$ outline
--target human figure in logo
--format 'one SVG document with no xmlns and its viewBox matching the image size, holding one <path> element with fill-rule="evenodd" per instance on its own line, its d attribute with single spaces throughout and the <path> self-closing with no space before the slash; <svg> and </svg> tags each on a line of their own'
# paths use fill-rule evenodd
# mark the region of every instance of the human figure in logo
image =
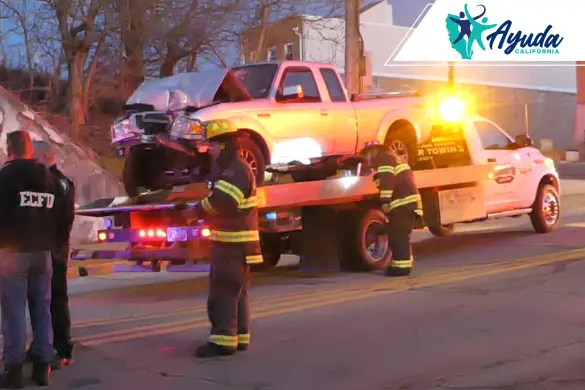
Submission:
<svg viewBox="0 0 585 390">
<path fill-rule="evenodd" d="M 467 44 L 467 54 L 471 56 L 471 50 L 473 45 L 476 41 L 482 50 L 486 50 L 481 37 L 483 33 L 487 30 L 497 26 L 497 24 L 493 24 L 487 25 L 488 18 L 484 17 L 481 21 L 481 23 L 477 22 L 475 18 L 471 20 L 471 17 L 469 13 L 467 4 L 465 4 L 464 9 L 465 14 L 470 21 L 470 22 L 473 27 L 472 33 L 469 36 Z M 485 14 L 485 6 L 481 5 L 484 9 L 482 15 Z"/>
<path fill-rule="evenodd" d="M 473 18 L 472 19 L 469 15 L 462 11 L 459 14 L 460 19 L 457 19 L 451 16 L 449 19 L 454 22 L 458 24 L 460 28 L 460 33 L 456 40 L 452 44 L 457 44 L 462 38 L 466 36 L 469 38 L 471 31 L 471 26 L 472 22 L 469 20 L 471 19 L 475 21 L 485 15 L 486 11 L 485 5 L 479 5 L 483 8 L 483 12 L 479 15 Z M 468 19 L 463 19 L 467 16 Z M 467 5 L 464 6 L 467 7 Z"/>
</svg>

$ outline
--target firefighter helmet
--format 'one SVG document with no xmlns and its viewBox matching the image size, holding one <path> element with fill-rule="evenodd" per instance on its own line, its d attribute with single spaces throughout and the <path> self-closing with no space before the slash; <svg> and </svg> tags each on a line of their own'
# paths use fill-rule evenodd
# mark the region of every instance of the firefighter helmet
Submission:
<svg viewBox="0 0 585 390">
<path fill-rule="evenodd" d="M 205 126 L 205 140 L 213 140 L 218 137 L 226 135 L 237 135 L 238 129 L 233 123 L 228 120 L 222 119 L 218 119 L 207 122 Z"/>
</svg>

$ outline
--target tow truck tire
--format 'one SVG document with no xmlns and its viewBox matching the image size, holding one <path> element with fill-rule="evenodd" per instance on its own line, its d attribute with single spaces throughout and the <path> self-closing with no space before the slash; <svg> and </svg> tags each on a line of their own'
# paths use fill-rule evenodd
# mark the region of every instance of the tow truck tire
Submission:
<svg viewBox="0 0 585 390">
<path fill-rule="evenodd" d="M 160 150 L 147 150 L 140 148 L 135 148 L 130 150 L 124 162 L 122 178 L 124 189 L 129 197 L 134 197 L 139 195 L 143 187 L 145 190 L 156 189 L 162 185 L 162 177 L 164 174 L 163 170 L 156 166 L 156 162 L 159 161 Z"/>
<path fill-rule="evenodd" d="M 454 224 L 449 224 L 447 225 L 428 226 L 428 229 L 430 233 L 434 236 L 439 237 L 443 237 L 451 234 L 454 232 L 455 226 Z"/>
<path fill-rule="evenodd" d="M 560 218 L 560 198 L 558 192 L 555 187 L 549 184 L 541 184 L 538 189 L 532 211 L 530 214 L 530 220 L 536 232 L 541 233 L 547 233 L 552 231 L 558 223 Z"/>
<path fill-rule="evenodd" d="M 380 210 L 374 209 L 369 209 L 356 214 L 354 221 L 344 223 L 349 228 L 347 240 L 347 259 L 350 263 L 350 268 L 359 271 L 369 271 L 383 269 L 387 267 L 391 260 L 391 253 L 386 229 L 387 221 L 386 217 Z M 368 242 L 368 233 L 372 234 L 378 231 L 380 232 L 380 243 L 376 243 L 373 252 L 370 252 Z"/>
<path fill-rule="evenodd" d="M 405 125 L 395 129 L 391 127 L 386 136 L 384 144 L 387 146 L 407 163 L 412 166 L 413 166 L 418 147 L 418 142 L 413 128 L 410 126 Z"/>
<path fill-rule="evenodd" d="M 256 176 L 256 182 L 258 186 L 262 185 L 264 183 L 266 164 L 264 156 L 260 147 L 256 143 L 253 139 L 248 136 L 244 136 L 240 138 L 240 143 L 242 150 L 242 154 L 244 158 L 251 166 Z"/>
</svg>

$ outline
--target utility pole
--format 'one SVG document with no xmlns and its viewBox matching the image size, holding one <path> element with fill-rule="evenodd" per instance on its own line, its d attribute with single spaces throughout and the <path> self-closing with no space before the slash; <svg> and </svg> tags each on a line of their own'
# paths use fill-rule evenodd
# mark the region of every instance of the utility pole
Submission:
<svg viewBox="0 0 585 390">
<path fill-rule="evenodd" d="M 346 87 L 350 95 L 360 93 L 360 78 L 359 65 L 361 60 L 359 27 L 360 7 L 360 0 L 345 0 L 345 60 L 344 73 Z"/>
<path fill-rule="evenodd" d="M 449 89 L 453 89 L 455 84 L 455 66 L 454 62 L 450 62 L 452 61 L 448 62 L 448 87 Z"/>
</svg>

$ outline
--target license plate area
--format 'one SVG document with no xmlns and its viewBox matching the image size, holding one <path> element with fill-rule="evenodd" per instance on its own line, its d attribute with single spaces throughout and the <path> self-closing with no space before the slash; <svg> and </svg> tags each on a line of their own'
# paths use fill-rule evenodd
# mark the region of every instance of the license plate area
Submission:
<svg viewBox="0 0 585 390">
<path fill-rule="evenodd" d="M 168 227 L 167 230 L 167 242 L 183 242 L 187 241 L 188 237 L 188 229 L 190 228 L 182 227 Z"/>
</svg>

